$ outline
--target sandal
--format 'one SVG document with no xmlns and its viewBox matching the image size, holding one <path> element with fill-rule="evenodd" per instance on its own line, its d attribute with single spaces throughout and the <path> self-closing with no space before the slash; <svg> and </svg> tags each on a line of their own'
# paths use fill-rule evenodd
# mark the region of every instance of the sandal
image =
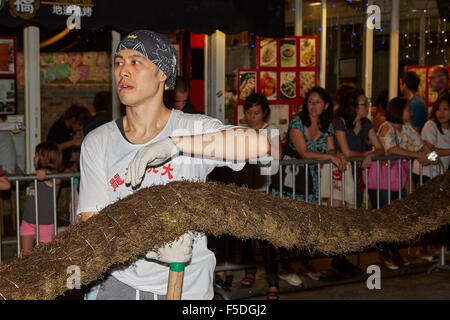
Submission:
<svg viewBox="0 0 450 320">
<path fill-rule="evenodd" d="M 255 281 L 255 275 L 253 274 L 247 274 L 241 281 L 241 287 L 244 288 L 250 288 L 252 286 Z"/>
<path fill-rule="evenodd" d="M 266 294 L 267 296 L 267 300 L 280 300 L 280 298 L 278 294 L 279 292 L 277 287 L 277 291 L 270 291 L 270 288 L 269 290 Z"/>
</svg>

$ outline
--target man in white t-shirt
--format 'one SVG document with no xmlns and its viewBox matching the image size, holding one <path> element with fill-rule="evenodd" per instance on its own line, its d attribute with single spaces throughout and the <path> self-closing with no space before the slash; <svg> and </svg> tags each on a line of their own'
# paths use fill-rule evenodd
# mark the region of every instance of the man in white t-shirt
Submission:
<svg viewBox="0 0 450 320">
<path fill-rule="evenodd" d="M 169 110 L 163 103 L 164 88 L 173 89 L 176 77 L 176 57 L 174 48 L 166 37 L 153 32 L 140 30 L 132 33 L 120 42 L 116 51 L 114 77 L 120 100 L 126 107 L 126 115 L 122 118 L 105 124 L 90 132 L 83 141 L 80 159 L 80 192 L 77 212 L 84 221 L 108 205 L 131 194 L 137 189 L 181 180 L 204 181 L 214 167 L 226 165 L 236 170 L 241 170 L 247 159 L 263 156 L 270 152 L 270 145 L 267 138 L 251 130 L 223 125 L 219 120 L 202 115 L 186 114 L 177 110 Z M 190 231 L 179 241 L 155 254 L 150 254 L 134 263 L 114 267 L 106 279 L 90 291 L 88 299 L 165 299 L 169 271 L 168 263 L 177 262 L 186 263 L 182 295 L 182 299 L 213 299 L 213 275 L 215 267 L 215 256 L 207 247 L 206 236 L 197 232 L 194 237 Z"/>
</svg>

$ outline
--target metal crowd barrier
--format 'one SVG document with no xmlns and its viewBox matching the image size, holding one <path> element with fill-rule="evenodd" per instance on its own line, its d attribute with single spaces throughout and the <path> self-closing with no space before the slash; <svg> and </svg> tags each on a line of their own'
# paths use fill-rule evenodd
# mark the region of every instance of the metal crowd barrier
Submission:
<svg viewBox="0 0 450 320">
<path fill-rule="evenodd" d="M 54 234 L 57 235 L 58 231 L 57 204 L 56 183 L 56 179 L 66 180 L 70 180 L 70 202 L 71 206 L 70 211 L 70 222 L 74 224 L 76 215 L 75 212 L 76 188 L 81 173 L 78 172 L 74 173 L 65 173 L 47 174 L 45 180 L 52 180 L 53 192 L 53 202 Z M 35 175 L 30 175 L 26 176 L 8 176 L 8 179 L 11 183 L 12 188 L 15 188 L 15 212 L 10 213 L 16 215 L 16 226 L 17 248 L 17 257 L 20 257 L 21 246 L 20 239 L 20 222 L 21 224 L 20 215 L 20 182 L 33 182 L 35 191 L 37 190 L 37 185 L 38 181 Z M 38 192 L 35 192 L 35 212 L 36 226 L 39 225 Z M 0 232 L 0 264 L 2 260 L 2 236 Z M 39 244 L 39 228 L 36 227 L 36 245 Z"/>
<path fill-rule="evenodd" d="M 308 187 L 308 174 L 309 166 L 314 165 L 319 166 L 317 171 L 318 177 L 318 204 L 322 204 L 321 189 L 321 175 L 320 164 L 329 164 L 330 176 L 330 205 L 333 206 L 333 166 L 331 160 L 318 160 L 296 159 L 284 160 L 279 161 L 279 172 L 282 172 L 284 166 L 291 166 L 292 172 L 296 172 L 296 167 L 301 166 L 305 166 L 305 201 L 309 203 L 308 196 L 309 192 Z M 390 175 L 391 161 L 397 161 L 397 165 L 401 168 L 401 161 L 408 161 L 409 194 L 411 193 L 413 184 L 412 177 L 413 158 L 398 156 L 381 156 L 375 157 L 371 161 L 376 162 L 377 198 L 376 209 L 380 208 L 379 200 L 380 184 L 380 162 L 383 161 L 387 162 L 388 171 L 388 175 L 387 179 L 388 183 L 388 205 L 391 201 L 390 197 L 391 191 L 391 179 Z M 347 159 L 351 166 L 353 175 L 354 189 L 353 199 L 356 207 L 357 201 L 357 176 L 358 172 L 357 168 L 357 164 L 363 161 L 365 157 L 353 157 Z M 342 172 L 342 190 L 341 201 L 345 202 L 345 176 L 346 172 Z M 399 199 L 401 199 L 401 192 L 402 170 L 398 170 L 398 181 Z M 420 164 L 419 173 L 420 185 L 423 185 L 423 165 Z M 283 185 L 282 176 L 280 173 L 280 177 L 279 186 L 280 184 L 279 196 L 283 198 Z M 292 175 L 292 198 L 295 199 L 295 175 Z M 365 208 L 368 209 L 368 189 L 366 186 L 365 191 Z M 365 168 L 363 172 L 366 181 L 368 181 L 368 176 L 369 168 Z M 443 163 L 439 163 L 440 174 L 444 173 Z M 270 193 L 270 185 L 266 185 L 266 193 Z M 429 178 L 435 178 L 433 176 Z"/>
</svg>

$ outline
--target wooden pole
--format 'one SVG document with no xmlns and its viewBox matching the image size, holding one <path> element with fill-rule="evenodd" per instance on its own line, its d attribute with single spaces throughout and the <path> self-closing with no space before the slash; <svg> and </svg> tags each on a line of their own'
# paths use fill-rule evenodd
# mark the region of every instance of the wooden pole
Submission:
<svg viewBox="0 0 450 320">
<path fill-rule="evenodd" d="M 171 263 L 170 266 L 169 276 L 168 281 L 167 296 L 167 300 L 181 300 L 183 282 L 184 272 L 184 263 Z"/>
</svg>

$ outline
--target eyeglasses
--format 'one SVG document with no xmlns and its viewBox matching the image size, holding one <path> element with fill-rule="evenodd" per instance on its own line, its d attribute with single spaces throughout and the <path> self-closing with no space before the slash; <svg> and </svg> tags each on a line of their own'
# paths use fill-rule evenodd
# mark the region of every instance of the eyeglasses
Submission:
<svg viewBox="0 0 450 320">
<path fill-rule="evenodd" d="M 428 79 L 430 80 L 434 80 L 436 78 L 444 76 L 445 75 L 439 74 L 441 75 L 433 76 L 429 76 Z"/>
</svg>

